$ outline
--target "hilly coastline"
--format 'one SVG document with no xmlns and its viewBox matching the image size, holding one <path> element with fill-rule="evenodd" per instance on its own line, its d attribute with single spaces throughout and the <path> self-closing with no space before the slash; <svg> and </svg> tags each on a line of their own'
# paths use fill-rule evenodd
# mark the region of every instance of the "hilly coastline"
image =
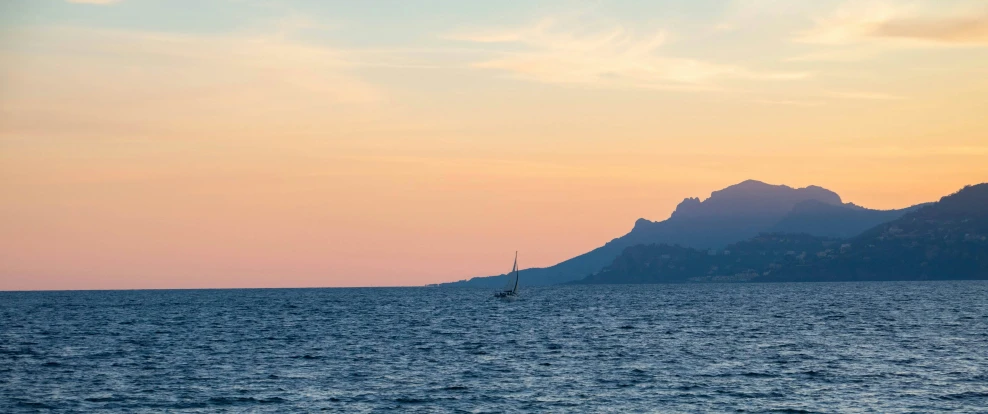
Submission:
<svg viewBox="0 0 988 414">
<path fill-rule="evenodd" d="M 638 219 L 630 232 L 606 243 L 598 248 L 550 267 L 524 269 L 520 273 L 526 285 L 548 285 L 572 282 L 593 274 L 610 265 L 628 248 L 636 245 L 666 244 L 698 249 L 721 249 L 728 245 L 768 232 L 801 233 L 824 237 L 849 237 L 882 223 L 898 218 L 918 207 L 887 211 L 873 210 L 843 202 L 837 193 L 818 186 L 795 188 L 783 185 L 773 185 L 754 180 L 747 180 L 714 192 L 705 200 L 694 197 L 684 199 L 667 220 L 658 221 Z M 442 284 L 438 286 L 501 287 L 506 281 L 506 275 L 496 275 Z"/>
<path fill-rule="evenodd" d="M 876 226 L 851 238 L 843 238 L 787 233 L 765 233 L 741 242 L 730 244 L 724 249 L 699 249 L 663 244 L 636 245 L 628 248 L 606 268 L 575 283 L 651 283 L 838 281 L 970 279 L 988 279 L 988 183 L 967 187 L 934 203 L 923 206 L 899 218 Z"/>
</svg>

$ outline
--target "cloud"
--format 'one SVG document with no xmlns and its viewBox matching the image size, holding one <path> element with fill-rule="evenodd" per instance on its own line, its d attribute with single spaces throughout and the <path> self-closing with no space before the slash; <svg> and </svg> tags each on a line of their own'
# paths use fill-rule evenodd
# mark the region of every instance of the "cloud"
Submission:
<svg viewBox="0 0 988 414">
<path fill-rule="evenodd" d="M 877 26 L 874 30 L 873 35 L 890 38 L 897 38 L 921 40 L 944 43 L 988 45 L 988 12 L 983 15 L 966 17 L 956 17 L 940 19 L 930 19 L 918 18 L 887 21 Z"/>
<path fill-rule="evenodd" d="M 783 59 L 788 62 L 850 62 L 859 61 L 873 56 L 881 52 L 883 48 L 865 45 L 860 45 L 856 46 L 847 46 L 836 49 L 829 49 L 810 52 Z"/>
<path fill-rule="evenodd" d="M 809 100 L 797 99 L 780 99 L 770 98 L 756 99 L 751 102 L 767 105 L 802 106 L 819 106 L 828 104 L 831 99 L 870 101 L 893 101 L 907 99 L 901 96 L 875 92 L 861 91 L 825 91 L 811 94 L 813 99 Z"/>
<path fill-rule="evenodd" d="M 65 0 L 69 3 L 82 4 L 103 5 L 106 5 L 118 2 L 122 0 Z"/>
<path fill-rule="evenodd" d="M 710 90 L 718 88 L 717 81 L 723 79 L 790 80 L 808 78 L 810 73 L 766 73 L 756 72 L 739 66 L 664 55 L 661 50 L 671 37 L 666 31 L 658 30 L 642 36 L 620 25 L 604 26 L 597 24 L 584 25 L 581 31 L 554 19 L 544 19 L 530 26 L 504 30 L 485 30 L 454 34 L 448 37 L 454 40 L 501 46 L 500 50 L 491 50 L 497 57 L 472 63 L 475 68 L 500 70 L 519 78 L 548 83 L 576 84 L 600 87 L 630 87 L 656 89 L 683 89 Z"/>
<path fill-rule="evenodd" d="M 800 100 L 778 99 L 758 99 L 753 101 L 754 102 L 759 104 L 772 105 L 795 106 L 819 106 L 825 103 L 821 101 L 806 101 Z"/>
<path fill-rule="evenodd" d="M 884 146 L 880 147 L 842 147 L 834 148 L 834 155 L 851 156 L 879 157 L 900 158 L 917 158 L 939 156 L 983 156 L 988 155 L 988 147 L 984 146 L 935 146 L 919 147 Z"/>
<path fill-rule="evenodd" d="M 901 100 L 906 98 L 900 96 L 881 93 L 858 91 L 832 91 L 824 93 L 824 95 L 829 97 L 845 99 L 860 100 L 884 101 L 893 100 Z"/>
<path fill-rule="evenodd" d="M 63 131 L 107 131 L 102 129 L 156 131 L 183 129 L 197 130 L 201 127 L 250 131 L 289 129 L 312 129 L 315 123 L 358 122 L 362 113 L 370 113 L 386 96 L 379 88 L 358 76 L 351 54 L 343 50 L 294 42 L 279 36 L 242 34 L 196 35 L 120 30 L 65 27 L 30 29 L 11 29 L 0 31 L 3 38 L 20 40 L 0 49 L 0 59 L 6 63 L 0 70 L 4 93 L 0 108 L 0 122 L 6 131 L 23 127 L 22 132 L 45 128 L 50 131 L 59 128 Z"/>
<path fill-rule="evenodd" d="M 814 27 L 798 34 L 795 40 L 799 42 L 829 45 L 842 45 L 872 41 L 882 41 L 904 45 L 926 45 L 983 46 L 988 45 L 988 9 L 983 2 L 959 1 L 946 6 L 941 2 L 916 2 L 908 3 L 884 1 L 874 1 L 868 2 L 856 1 L 844 4 L 828 16 L 817 20 Z"/>
</svg>

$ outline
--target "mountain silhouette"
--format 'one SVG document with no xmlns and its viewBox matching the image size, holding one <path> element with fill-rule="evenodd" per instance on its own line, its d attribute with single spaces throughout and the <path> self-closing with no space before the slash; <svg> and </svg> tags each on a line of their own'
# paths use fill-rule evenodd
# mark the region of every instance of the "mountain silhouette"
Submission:
<svg viewBox="0 0 988 414">
<path fill-rule="evenodd" d="M 795 189 L 784 185 L 772 185 L 753 180 L 748 180 L 711 193 L 708 199 L 701 201 L 697 198 L 688 198 L 679 204 L 669 219 L 657 222 L 638 220 L 632 232 L 623 237 L 628 245 L 647 243 L 666 243 L 698 248 L 719 248 L 731 243 L 751 237 L 772 227 L 792 211 L 797 204 L 810 201 L 822 204 L 838 206 L 843 205 L 840 196 L 833 192 L 816 186 Z"/>
<path fill-rule="evenodd" d="M 766 281 L 778 281 L 900 280 L 984 279 L 988 279 L 988 182 L 970 186 L 892 221 L 882 224 L 846 241 L 840 252 L 826 255 L 803 266 L 784 269 L 759 279 Z"/>
<path fill-rule="evenodd" d="M 793 209 L 767 231 L 775 233 L 804 233 L 813 235 L 845 238 L 855 236 L 877 224 L 897 219 L 905 214 L 917 210 L 927 204 L 923 204 L 896 210 L 872 210 L 849 203 L 840 205 L 825 203 L 815 200 L 808 200 L 796 204 Z"/>
<path fill-rule="evenodd" d="M 698 198 L 688 198 L 678 205 L 671 218 L 676 219 L 684 219 L 714 217 L 754 216 L 765 215 L 780 216 L 790 211 L 794 205 L 804 201 L 811 200 L 826 204 L 841 205 L 842 201 L 839 195 L 829 190 L 816 186 L 795 189 L 784 185 L 772 185 L 754 180 L 748 180 L 711 193 L 708 199 L 701 202 Z"/>
<path fill-rule="evenodd" d="M 873 227 L 858 235 L 845 239 L 804 234 L 765 233 L 741 242 L 729 244 L 724 250 L 704 250 L 664 244 L 637 245 L 627 248 L 609 266 L 577 283 L 643 283 L 817 281 L 988 279 L 988 183 L 967 187 L 936 202 L 919 207 L 899 218 Z"/>
<path fill-rule="evenodd" d="M 781 226 L 785 228 L 805 228 L 809 234 L 827 235 L 834 229 L 854 233 L 900 216 L 906 211 L 879 212 L 843 203 L 839 195 L 832 191 L 816 186 L 797 188 L 781 185 L 773 185 L 754 180 L 748 180 L 711 193 L 710 197 L 702 201 L 698 198 L 685 198 L 667 220 L 657 221 L 638 219 L 629 233 L 608 242 L 598 248 L 550 267 L 524 269 L 519 274 L 525 285 L 543 285 L 564 283 L 580 279 L 609 265 L 629 246 L 658 243 L 673 244 L 695 248 L 721 248 L 731 243 L 746 239 Z M 441 286 L 466 286 L 499 287 L 505 283 L 506 275 L 473 278 L 457 282 L 441 284 Z M 819 210 L 820 205 L 834 207 L 825 214 L 807 214 Z M 814 203 L 796 211 L 797 206 L 808 202 Z M 827 224 L 816 224 L 818 219 Z"/>
</svg>

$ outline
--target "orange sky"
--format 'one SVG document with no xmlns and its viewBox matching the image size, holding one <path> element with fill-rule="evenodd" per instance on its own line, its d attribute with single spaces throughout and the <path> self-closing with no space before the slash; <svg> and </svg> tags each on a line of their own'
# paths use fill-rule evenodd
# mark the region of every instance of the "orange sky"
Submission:
<svg viewBox="0 0 988 414">
<path fill-rule="evenodd" d="M 765 1 L 713 2 L 717 7 L 664 9 L 653 4 L 595 2 L 581 8 L 558 4 L 447 5 L 445 17 L 419 10 L 400 24 L 363 6 L 331 2 L 286 2 L 284 8 L 225 2 L 213 4 L 194 28 L 179 8 L 151 11 L 134 0 L 92 4 L 40 0 L 6 5 L 0 12 L 0 76 L 0 290 L 417 285 L 506 272 L 517 249 L 522 267 L 547 266 L 589 250 L 627 232 L 638 217 L 663 220 L 684 197 L 699 196 L 749 178 L 792 186 L 821 185 L 862 206 L 887 209 L 935 200 L 966 185 L 988 180 L 988 10 L 979 2 L 793 2 L 786 7 L 768 7 Z"/>
</svg>

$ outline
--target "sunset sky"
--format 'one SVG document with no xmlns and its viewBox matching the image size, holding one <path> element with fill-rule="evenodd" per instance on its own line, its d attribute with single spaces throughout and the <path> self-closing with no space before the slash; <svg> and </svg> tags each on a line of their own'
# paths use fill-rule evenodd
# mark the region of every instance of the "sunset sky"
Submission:
<svg viewBox="0 0 988 414">
<path fill-rule="evenodd" d="M 507 272 L 516 249 L 521 267 L 550 266 L 628 232 L 637 218 L 664 220 L 684 197 L 708 197 L 710 192 L 749 178 L 792 186 L 821 185 L 866 208 L 890 209 L 933 200 L 988 177 L 988 4 L 983 0 L 876 1 L 764 0 L 591 1 L 175 0 L 0 0 L 0 290 L 418 285 Z"/>
</svg>

